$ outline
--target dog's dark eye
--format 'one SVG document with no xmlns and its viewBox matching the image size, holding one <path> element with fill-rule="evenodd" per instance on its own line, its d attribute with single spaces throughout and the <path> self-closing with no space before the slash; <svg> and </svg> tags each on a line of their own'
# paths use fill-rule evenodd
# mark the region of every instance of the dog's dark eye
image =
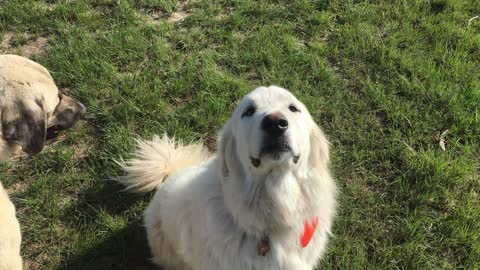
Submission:
<svg viewBox="0 0 480 270">
<path fill-rule="evenodd" d="M 242 118 L 246 116 L 247 117 L 248 117 L 252 116 L 255 112 L 255 108 L 252 106 L 249 107 L 245 110 L 241 116 Z"/>
<path fill-rule="evenodd" d="M 290 105 L 289 108 L 290 111 L 295 112 L 300 112 L 300 111 L 296 106 L 292 105 Z"/>
</svg>

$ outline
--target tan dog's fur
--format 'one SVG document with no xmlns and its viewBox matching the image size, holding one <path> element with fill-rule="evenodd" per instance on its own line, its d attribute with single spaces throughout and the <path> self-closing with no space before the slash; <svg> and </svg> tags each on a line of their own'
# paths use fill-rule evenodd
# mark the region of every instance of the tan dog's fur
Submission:
<svg viewBox="0 0 480 270">
<path fill-rule="evenodd" d="M 21 234 L 20 227 L 15 215 L 15 208 L 0 182 L 0 218 L 1 222 L 0 227 L 0 270 L 17 270 L 22 269 L 22 259 L 20 255 Z"/>
<path fill-rule="evenodd" d="M 0 162 L 4 161 L 16 152 L 22 150 L 30 155 L 38 154 L 43 148 L 48 133 L 57 133 L 72 126 L 85 115 L 85 107 L 71 98 L 60 93 L 48 71 L 41 65 L 25 58 L 13 55 L 0 55 Z M 17 270 L 22 269 L 22 260 L 20 254 L 21 234 L 20 227 L 15 214 L 15 209 L 0 181 L 0 270 Z"/>
</svg>

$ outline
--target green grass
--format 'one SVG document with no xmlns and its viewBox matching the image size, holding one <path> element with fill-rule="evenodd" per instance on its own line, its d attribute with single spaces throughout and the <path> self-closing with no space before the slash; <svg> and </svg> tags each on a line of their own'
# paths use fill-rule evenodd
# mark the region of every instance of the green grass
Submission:
<svg viewBox="0 0 480 270">
<path fill-rule="evenodd" d="M 122 187 L 107 179 L 121 172 L 113 160 L 121 156 L 128 157 L 136 137 L 148 137 L 166 132 L 184 139 L 201 139 L 213 147 L 216 134 L 242 96 L 256 86 L 275 84 L 288 88 L 305 102 L 332 142 L 332 169 L 341 188 L 340 208 L 327 254 L 318 269 L 480 269 L 480 19 L 467 21 L 480 13 L 480 1 L 443 0 L 365 1 L 318 0 L 226 1 L 197 0 L 186 3 L 187 17 L 182 22 L 171 22 L 168 18 L 177 10 L 174 0 L 105 0 L 51 1 L 11 0 L 0 3 L 0 38 L 13 33 L 10 52 L 42 35 L 50 40 L 46 52 L 31 56 L 48 68 L 61 88 L 66 89 L 89 107 L 88 119 L 38 156 L 19 162 L 9 162 L 0 166 L 2 183 L 17 190 L 14 197 L 23 231 L 23 255 L 30 269 L 154 269 L 148 265 L 148 250 L 141 222 L 141 213 L 150 198 L 120 192 Z M 445 131 L 446 152 L 439 147 L 440 134 Z"/>
</svg>

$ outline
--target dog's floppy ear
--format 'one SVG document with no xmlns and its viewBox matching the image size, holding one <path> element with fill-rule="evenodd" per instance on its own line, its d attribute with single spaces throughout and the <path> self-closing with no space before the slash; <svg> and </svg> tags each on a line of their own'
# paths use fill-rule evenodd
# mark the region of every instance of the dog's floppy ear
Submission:
<svg viewBox="0 0 480 270">
<path fill-rule="evenodd" d="M 33 101 L 18 101 L 14 102 L 9 106 L 3 109 L 1 113 L 2 135 L 5 139 L 21 146 L 24 152 L 30 155 L 35 155 L 42 151 L 43 149 L 46 137 L 46 114 L 44 110 L 43 100 L 37 100 Z"/>
<path fill-rule="evenodd" d="M 234 167 L 235 142 L 229 121 L 224 127 L 221 134 L 219 141 L 219 145 L 218 154 L 221 161 L 221 168 L 223 177 L 226 177 L 230 175 L 231 171 Z"/>
<path fill-rule="evenodd" d="M 57 105 L 49 121 L 49 126 L 55 126 L 58 131 L 67 129 L 72 127 L 81 119 L 85 116 L 86 110 L 85 106 L 72 98 L 62 94 L 60 94 L 59 97 L 60 101 Z"/>
<path fill-rule="evenodd" d="M 310 150 L 309 159 L 308 163 L 311 168 L 319 168 L 323 167 L 327 165 L 329 160 L 329 143 L 324 134 L 322 130 L 315 124 L 311 132 L 310 137 Z"/>
</svg>

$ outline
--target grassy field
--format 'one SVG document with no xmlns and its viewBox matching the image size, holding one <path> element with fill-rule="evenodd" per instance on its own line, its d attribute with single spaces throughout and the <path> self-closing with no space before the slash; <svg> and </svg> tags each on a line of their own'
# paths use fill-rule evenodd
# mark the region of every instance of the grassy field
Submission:
<svg viewBox="0 0 480 270">
<path fill-rule="evenodd" d="M 16 204 L 23 232 L 23 253 L 27 269 L 136 269 L 156 269 L 148 263 L 149 253 L 141 223 L 141 214 L 151 196 L 137 196 L 120 192 L 122 187 L 107 179 L 121 173 L 113 159 L 129 156 L 135 138 L 168 132 L 184 139 L 200 139 L 214 149 L 216 134 L 242 96 L 256 86 L 275 84 L 288 88 L 305 102 L 332 142 L 332 169 L 341 188 L 340 207 L 328 253 L 318 269 L 480 269 L 480 17 L 480 1 L 438 0 L 360 1 L 322 0 L 222 1 L 204 0 L 181 2 L 170 0 L 97 0 L 53 1 L 9 0 L 0 2 L 0 51 L 26 55 L 45 65 L 52 73 L 60 88 L 81 100 L 89 109 L 88 119 L 53 143 L 39 156 L 0 165 L 0 177 Z"/>
</svg>

